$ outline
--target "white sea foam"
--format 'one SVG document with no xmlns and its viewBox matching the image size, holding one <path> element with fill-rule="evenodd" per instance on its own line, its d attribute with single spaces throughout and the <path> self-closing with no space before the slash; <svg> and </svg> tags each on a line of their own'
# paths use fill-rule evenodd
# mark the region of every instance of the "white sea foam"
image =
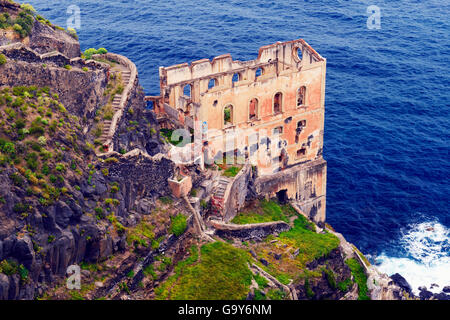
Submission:
<svg viewBox="0 0 450 320">
<path fill-rule="evenodd" d="M 389 275 L 396 273 L 400 273 L 408 282 L 416 295 L 419 293 L 418 286 L 426 286 L 428 290 L 437 293 L 441 292 L 443 287 L 450 285 L 450 229 L 435 221 L 430 222 L 424 222 L 409 226 L 399 241 L 399 243 L 407 254 L 403 257 L 393 257 L 389 256 L 384 253 L 376 258 L 377 267 L 380 271 Z M 438 284 L 440 287 L 431 288 L 432 283 Z"/>
</svg>

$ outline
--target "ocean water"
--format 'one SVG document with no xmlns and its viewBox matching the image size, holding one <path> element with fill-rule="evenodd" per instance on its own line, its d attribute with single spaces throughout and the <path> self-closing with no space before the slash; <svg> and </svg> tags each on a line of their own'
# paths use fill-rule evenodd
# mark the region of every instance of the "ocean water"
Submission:
<svg viewBox="0 0 450 320">
<path fill-rule="evenodd" d="M 78 6 L 81 12 L 79 33 L 82 49 L 100 46 L 129 57 L 137 64 L 141 83 L 148 94 L 159 94 L 158 67 L 231 53 L 234 59 L 246 60 L 256 58 L 259 47 L 273 42 L 303 38 L 328 60 L 326 91 L 325 158 L 328 162 L 327 217 L 329 223 L 370 257 L 381 270 L 389 274 L 400 272 L 416 290 L 419 285 L 439 284 L 439 289 L 450 284 L 449 205 L 450 183 L 449 147 L 450 123 L 449 107 L 450 61 L 450 2 L 439 0 L 418 1 L 380 0 L 361 1 L 283 0 L 272 1 L 214 0 L 180 1 L 69 0 L 51 1 L 28 0 L 38 11 L 53 22 L 65 27 L 70 16 L 67 10 L 72 4 Z M 380 29 L 368 29 L 367 7 L 377 5 L 381 11 Z"/>
</svg>

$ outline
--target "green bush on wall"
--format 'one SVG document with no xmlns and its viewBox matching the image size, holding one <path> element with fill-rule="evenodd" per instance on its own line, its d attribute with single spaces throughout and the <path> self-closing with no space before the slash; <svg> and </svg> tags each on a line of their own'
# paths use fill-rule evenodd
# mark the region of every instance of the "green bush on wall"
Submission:
<svg viewBox="0 0 450 320">
<path fill-rule="evenodd" d="M 96 54 L 106 54 L 108 52 L 107 49 L 103 48 L 96 49 L 94 48 L 90 48 L 86 50 L 85 49 L 84 55 L 87 60 L 92 59 L 92 56 Z"/>
<path fill-rule="evenodd" d="M 5 55 L 4 54 L 0 54 L 0 66 L 6 64 L 7 60 Z"/>
</svg>

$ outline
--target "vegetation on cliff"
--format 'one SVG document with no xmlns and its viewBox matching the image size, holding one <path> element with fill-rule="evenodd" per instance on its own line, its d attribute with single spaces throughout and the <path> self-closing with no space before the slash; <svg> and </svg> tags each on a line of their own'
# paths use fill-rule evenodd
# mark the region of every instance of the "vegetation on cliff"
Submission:
<svg viewBox="0 0 450 320">
<path fill-rule="evenodd" d="M 32 27 L 35 20 L 34 18 L 35 10 L 30 4 L 24 4 L 19 8 L 22 9 L 13 16 L 9 12 L 4 12 L 0 14 L 0 29 L 11 29 L 15 31 L 21 38 L 25 38 L 27 36 L 31 34 Z"/>
<path fill-rule="evenodd" d="M 236 248 L 227 243 L 219 242 L 202 245 L 199 255 L 197 247 L 192 247 L 190 251 L 190 256 L 185 260 L 178 263 L 174 270 L 175 274 L 168 279 L 156 292 L 159 299 L 166 299 L 181 300 L 185 299 L 202 300 L 229 299 L 241 300 L 247 296 L 252 279 L 252 274 L 247 265 L 250 256 L 244 250 Z"/>
<path fill-rule="evenodd" d="M 295 211 L 291 206 L 285 205 L 281 206 L 273 200 L 263 200 L 252 203 L 248 206 L 239 212 L 231 221 L 232 223 L 239 224 L 246 224 L 261 223 L 275 221 L 280 221 L 289 222 L 289 218 L 297 215 Z"/>
<path fill-rule="evenodd" d="M 370 300 L 369 295 L 368 297 L 367 277 L 365 273 L 363 268 L 355 258 L 351 258 L 351 259 L 346 260 L 346 264 L 350 267 L 351 271 L 356 283 L 358 284 L 359 295 L 358 300 Z"/>
<path fill-rule="evenodd" d="M 79 136 L 77 132 L 80 128 L 77 116 L 69 115 L 64 106 L 58 100 L 58 95 L 50 93 L 50 88 L 22 87 L 1 89 L 0 100 L 0 163 L 3 167 L 8 166 L 14 167 L 17 171 L 11 173 L 10 177 L 14 184 L 19 187 L 27 185 L 27 196 L 38 196 L 40 205 L 49 205 L 57 201 L 61 194 L 69 194 L 69 190 L 65 183 L 65 179 L 70 176 L 81 176 L 84 169 L 78 165 L 83 162 L 82 155 L 84 145 L 78 141 Z M 22 197 L 22 203 L 15 203 L 15 211 L 25 215 L 32 209 L 26 202 L 27 197 Z M 61 142 L 51 138 L 56 136 L 62 136 Z M 72 153 L 70 159 L 63 156 L 68 152 Z"/>
</svg>

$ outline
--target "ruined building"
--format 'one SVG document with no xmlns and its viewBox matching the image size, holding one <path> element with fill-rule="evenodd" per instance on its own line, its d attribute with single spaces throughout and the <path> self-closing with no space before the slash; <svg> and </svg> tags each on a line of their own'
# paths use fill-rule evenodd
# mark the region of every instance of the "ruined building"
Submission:
<svg viewBox="0 0 450 320">
<path fill-rule="evenodd" d="M 179 163 L 196 162 L 203 167 L 215 161 L 221 161 L 225 156 L 227 164 L 232 160 L 239 164 L 249 163 L 258 171 L 252 185 L 258 194 L 270 197 L 277 196 L 281 201 L 292 200 L 309 216 L 317 222 L 323 222 L 325 218 L 326 186 L 326 161 L 322 158 L 323 144 L 326 60 L 303 40 L 299 39 L 260 47 L 257 59 L 249 61 L 234 61 L 229 54 L 218 56 L 211 61 L 207 59 L 166 67 L 160 67 L 161 96 L 146 98 L 154 102 L 154 108 L 161 125 L 188 129 L 195 134 L 194 142 L 171 150 L 171 156 Z"/>
</svg>

